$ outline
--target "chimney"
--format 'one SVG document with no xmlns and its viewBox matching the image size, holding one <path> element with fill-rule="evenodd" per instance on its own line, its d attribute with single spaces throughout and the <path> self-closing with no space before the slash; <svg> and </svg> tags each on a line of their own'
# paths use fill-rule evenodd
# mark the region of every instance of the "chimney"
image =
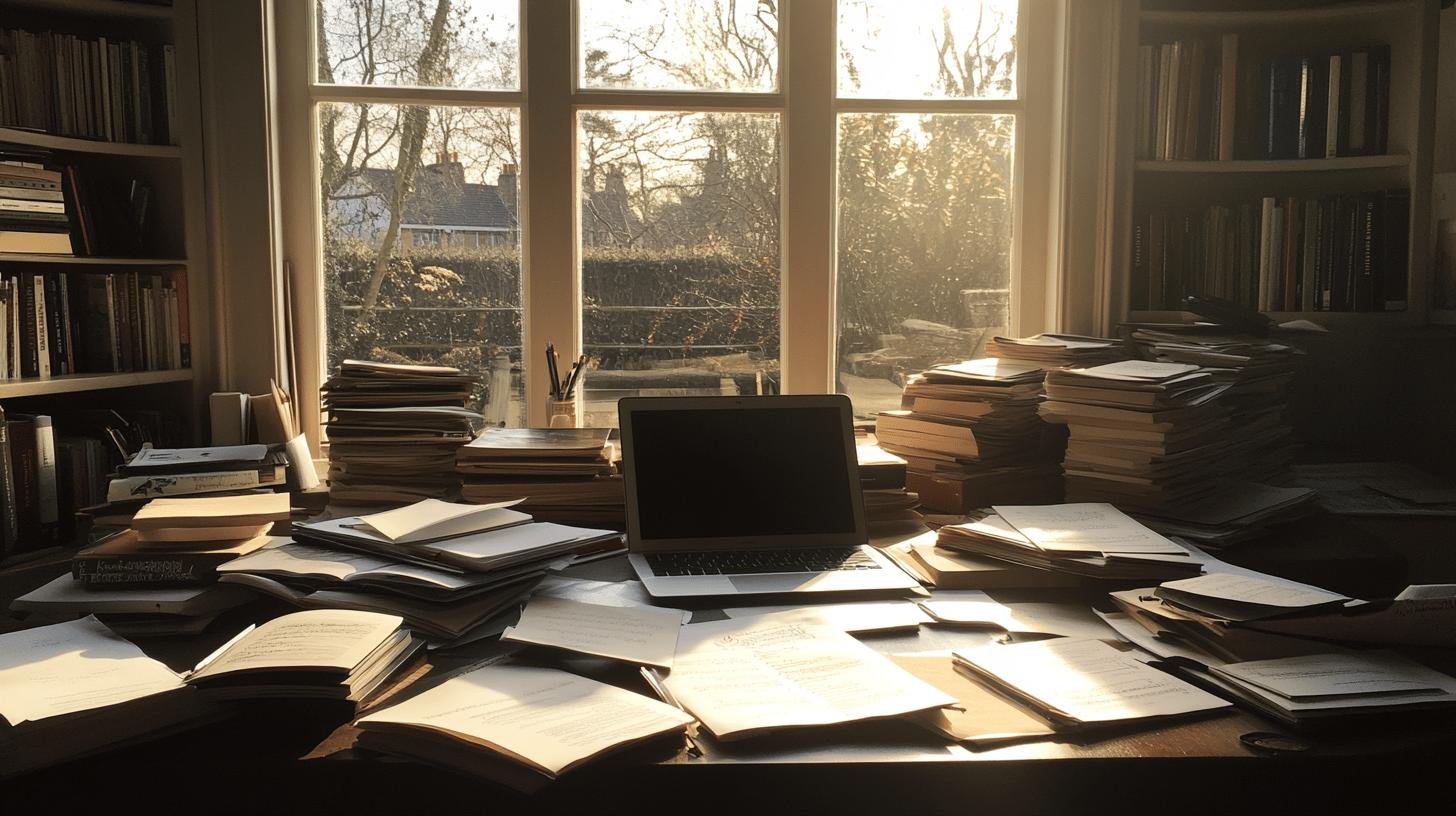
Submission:
<svg viewBox="0 0 1456 816">
<path fill-rule="evenodd" d="M 497 183 L 497 192 L 512 218 L 519 223 L 518 208 L 518 194 L 517 165 L 511 163 L 503 164 Z"/>
</svg>

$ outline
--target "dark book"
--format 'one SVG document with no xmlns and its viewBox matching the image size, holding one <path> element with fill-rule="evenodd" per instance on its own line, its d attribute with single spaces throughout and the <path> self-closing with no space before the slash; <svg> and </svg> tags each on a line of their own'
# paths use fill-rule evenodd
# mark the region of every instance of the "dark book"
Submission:
<svg viewBox="0 0 1456 816">
<path fill-rule="evenodd" d="M 141 542 L 136 531 L 128 529 L 78 553 L 72 560 L 72 577 L 89 588 L 124 587 L 160 587 L 197 586 L 215 583 L 217 579 L 217 568 L 241 556 L 260 549 L 271 540 L 265 536 L 246 540 L 205 542 L 194 545 L 181 544 L 162 547 L 149 547 Z"/>
<path fill-rule="evenodd" d="M 1297 153 L 1298 159 L 1323 158 L 1325 142 L 1325 130 L 1328 95 L 1328 58 L 1324 56 L 1302 58 L 1300 81 L 1300 97 Z"/>
<path fill-rule="evenodd" d="M 21 372 L 23 377 L 36 377 L 40 376 L 39 357 L 39 345 L 36 332 L 37 322 L 37 305 L 35 296 L 34 273 L 21 273 L 18 278 L 20 293 L 20 322 Z"/>
<path fill-rule="evenodd" d="M 11 415 L 7 420 L 11 461 L 11 475 L 13 480 L 17 515 L 18 539 L 20 543 L 17 549 L 21 551 L 35 548 L 41 536 L 39 477 L 39 459 L 34 420 L 28 417 Z"/>
<path fill-rule="evenodd" d="M 1367 127 L 1372 154 L 1383 155 L 1388 153 L 1389 133 L 1390 83 L 1391 53 L 1389 45 L 1372 46 L 1370 53 L 1370 73 L 1369 108 L 1371 119 Z"/>
<path fill-rule="evenodd" d="M 1150 309 L 1163 309 L 1166 302 L 1167 246 L 1167 212 L 1162 210 L 1156 210 L 1150 215 L 1149 274 L 1148 300 Z"/>
<path fill-rule="evenodd" d="M 1299 88 L 1302 59 L 1298 56 L 1280 56 L 1269 60 L 1266 67 L 1266 90 L 1268 117 L 1265 134 L 1264 159 L 1289 159 L 1298 157 L 1299 105 Z"/>
<path fill-rule="evenodd" d="M 1131 308 L 1135 310 L 1153 308 L 1148 301 L 1149 293 L 1149 274 L 1147 252 L 1148 217 L 1144 214 L 1134 218 L 1134 224 L 1132 238 L 1132 267 L 1130 277 L 1130 291 L 1129 295 Z"/>
<path fill-rule="evenodd" d="M 19 519 L 18 500 L 13 468 L 12 446 L 9 431 L 9 423 L 2 405 L 0 408 L 0 560 L 19 552 Z"/>
<path fill-rule="evenodd" d="M 1370 311 L 1375 309 L 1376 245 L 1376 202 L 1373 193 L 1354 197 L 1356 217 L 1355 256 L 1353 262 L 1352 309 L 1356 311 Z"/>
<path fill-rule="evenodd" d="M 1380 230 L 1380 273 L 1382 277 L 1380 286 L 1381 308 L 1390 311 L 1406 310 L 1408 303 L 1409 245 L 1410 215 L 1410 189 L 1391 189 L 1384 192 Z"/>
<path fill-rule="evenodd" d="M 60 297 L 59 281 L 56 275 L 46 274 L 42 276 L 46 315 L 46 329 L 48 337 L 47 348 L 50 358 L 51 373 L 58 376 L 72 373 L 66 368 L 65 347 L 65 336 L 68 330 L 64 323 Z"/>
<path fill-rule="evenodd" d="M 1279 266 L 1282 284 L 1278 289 L 1281 310 L 1292 311 L 1298 309 L 1298 269 L 1299 251 L 1302 241 L 1302 219 L 1300 213 L 1300 203 L 1297 198 L 1289 197 L 1284 202 L 1282 215 L 1284 219 L 1283 240 L 1281 247 L 1282 253 Z M 1272 303 L 1270 309 L 1277 308 Z"/>
</svg>

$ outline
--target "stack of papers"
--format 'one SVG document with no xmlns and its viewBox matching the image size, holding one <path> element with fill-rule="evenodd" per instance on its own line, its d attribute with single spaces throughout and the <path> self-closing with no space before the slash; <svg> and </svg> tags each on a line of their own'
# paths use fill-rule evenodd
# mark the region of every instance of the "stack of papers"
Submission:
<svg viewBox="0 0 1456 816">
<path fill-rule="evenodd" d="M 1306 515 L 1314 509 L 1317 492 L 1306 487 L 1280 487 L 1249 482 L 1230 480 L 1212 496 L 1190 503 L 1167 506 L 1135 514 L 1146 526 L 1168 535 L 1176 535 L 1208 546 L 1223 546 L 1263 535 L 1271 525 L 1283 523 Z"/>
<path fill-rule="evenodd" d="M 1341 607 L 1352 602 L 1351 598 L 1319 588 L 1261 576 L 1215 573 L 1163 583 L 1153 592 L 1156 596 L 1180 608 L 1227 621 L 1247 621 L 1286 615 L 1306 613 Z"/>
<path fill-rule="evenodd" d="M 995 512 L 977 521 L 941 527 L 937 540 L 938 547 L 997 559 L 1032 568 L 1071 575 L 1114 580 L 1164 579 L 1201 574 L 1202 566 L 1186 548 L 1155 533 L 1108 504 L 1091 504 L 994 507 Z"/>
<path fill-rule="evenodd" d="M 177 674 L 107 628 L 93 617 L 0 635 L 0 773 L 3 778 L 101 750 L 118 748 L 150 735 L 159 735 L 208 721 L 217 715 Z"/>
<path fill-rule="evenodd" d="M 363 732 L 358 742 L 361 747 L 429 762 L 490 778 L 519 789 L 530 789 L 603 755 L 670 736 L 674 748 L 679 748 L 691 716 L 670 705 L 612 686 L 559 670 L 518 665 L 489 665 L 461 673 L 404 701 L 370 713 L 355 724 Z"/>
<path fill-rule="evenodd" d="M 1023 338 L 994 337 L 987 345 L 987 356 L 1037 363 L 1045 368 L 1056 368 L 1073 366 L 1086 367 L 1127 359 L 1129 352 L 1124 342 L 1114 339 L 1062 334 L 1043 333 Z"/>
<path fill-rule="evenodd" d="M 1229 708 L 1229 703 L 1151 666 L 1100 640 L 1064 638 L 1004 646 L 996 645 L 954 652 L 956 666 L 992 688 L 1063 728 L 1146 722 L 1204 713 Z"/>
<path fill-rule="evenodd" d="M 245 630 L 208 658 L 188 677 L 188 682 L 210 699 L 231 699 L 297 697 L 347 700 L 356 704 L 366 699 L 411 658 L 422 644 L 404 630 L 401 617 L 371 612 L 334 609 L 320 609 L 292 613 Z"/>
<path fill-rule="evenodd" d="M 922 506 L 936 512 L 963 513 L 976 506 L 973 494 L 981 497 L 978 501 L 1036 501 L 1056 498 L 1058 484 L 1056 463 L 1061 456 L 1061 435 L 1036 416 L 1043 371 L 1038 364 L 988 358 L 938 366 L 911 377 L 903 393 L 903 410 L 886 412 L 877 417 L 875 433 L 881 447 L 907 461 L 906 489 L 918 495 Z"/>
<path fill-rule="evenodd" d="M 544 521 L 622 528 L 625 523 L 625 490 L 616 464 L 617 450 L 611 429 L 521 429 L 491 428 L 457 451 L 456 467 L 463 478 L 462 497 L 467 501 L 486 503 L 525 496 L 521 509 Z"/>
<path fill-rule="evenodd" d="M 1294 441 L 1288 410 L 1288 392 L 1301 352 L 1290 346 L 1261 338 L 1220 332 L 1218 327 L 1205 324 L 1200 326 L 1134 326 L 1130 339 L 1143 350 L 1144 355 L 1158 361 L 1194 365 L 1219 369 L 1232 375 L 1230 388 L 1219 400 L 1228 412 L 1230 426 L 1238 428 L 1240 437 L 1256 437 L 1260 443 L 1255 446 L 1241 445 L 1236 454 L 1243 464 L 1233 475 L 1258 482 L 1284 473 L 1293 457 Z"/>
<path fill-rule="evenodd" d="M 480 385 L 475 378 L 454 367 L 378 363 L 370 361 L 344 360 L 335 374 L 321 388 L 325 409 L 346 408 L 372 408 L 396 406 L 464 406 Z"/>
<path fill-rule="evenodd" d="M 216 584 L 172 587 L 152 586 L 113 588 L 102 586 L 89 588 L 69 574 L 64 574 L 12 601 L 10 609 L 24 614 L 28 622 L 73 618 L 82 615 L 93 615 L 119 634 L 134 636 L 190 635 L 204 631 L 219 614 L 256 599 L 254 595 L 241 588 Z"/>
</svg>

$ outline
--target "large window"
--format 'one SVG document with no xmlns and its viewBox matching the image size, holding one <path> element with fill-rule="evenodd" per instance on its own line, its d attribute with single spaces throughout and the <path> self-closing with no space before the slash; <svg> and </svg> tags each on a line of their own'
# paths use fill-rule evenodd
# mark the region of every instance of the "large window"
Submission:
<svg viewBox="0 0 1456 816">
<path fill-rule="evenodd" d="M 457 365 L 481 375 L 477 406 L 495 423 L 542 424 L 547 383 L 543 346 L 554 342 L 564 363 L 582 353 L 593 361 L 583 382 L 588 424 L 614 425 L 616 398 L 630 394 L 744 394 L 840 390 L 866 415 L 896 405 L 903 377 L 932 363 L 977 355 L 991 332 L 1040 329 L 1018 319 L 1018 240 L 1025 97 L 1036 94 L 1022 66 L 1038 49 L 1025 35 L 1034 4 L 1012 0 L 838 0 L 319 0 L 276 6 L 287 244 L 295 282 L 302 399 L 342 358 L 359 357 Z M 306 189 L 308 218 L 293 217 Z"/>
</svg>

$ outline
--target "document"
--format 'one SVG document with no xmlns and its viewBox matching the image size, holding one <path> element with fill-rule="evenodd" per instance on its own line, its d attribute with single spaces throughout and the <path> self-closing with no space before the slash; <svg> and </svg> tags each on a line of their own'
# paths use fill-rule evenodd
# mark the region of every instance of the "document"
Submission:
<svg viewBox="0 0 1456 816">
<path fill-rule="evenodd" d="M 404 620 L 399 616 L 370 612 L 336 609 L 318 609 L 292 613 L 263 624 L 234 643 L 190 677 L 192 681 L 234 672 L 290 668 L 309 669 L 319 668 L 351 671 L 399 629 Z"/>
<path fill-rule="evenodd" d="M 820 621 L 778 615 L 693 625 L 682 629 L 672 672 L 663 682 L 671 694 L 719 739 L 730 740 L 788 727 L 824 725 L 903 715 L 955 704 L 954 698 L 910 675 L 852 637 Z"/>
<path fill-rule="evenodd" d="M 1450 678 L 1415 662 L 1389 652 L 1320 654 L 1228 664 L 1211 669 L 1236 680 L 1268 690 L 1291 700 L 1302 701 L 1389 694 L 1434 692 L 1443 693 L 1442 685 L 1449 685 Z"/>
<path fill-rule="evenodd" d="M 1081 369 L 1074 369 L 1073 373 L 1083 376 L 1114 380 L 1156 382 L 1187 374 L 1197 370 L 1199 366 L 1192 364 L 1172 363 L 1138 360 L 1127 360 Z"/>
<path fill-rule="evenodd" d="M 1102 553 L 1158 553 L 1176 555 L 1187 554 L 1182 547 L 1149 529 L 1107 503 L 1076 503 L 1072 504 L 1037 506 L 997 506 L 993 508 L 1000 517 L 1039 548 L 1050 551 Z"/>
<path fill-rule="evenodd" d="M 762 615 L 813 613 L 830 626 L 850 634 L 913 630 L 925 623 L 930 623 L 934 620 L 912 601 L 873 601 L 803 605 L 764 606 L 728 608 L 722 610 L 729 618 L 738 619 Z"/>
<path fill-rule="evenodd" d="M 1150 666 L 1100 640 L 1062 638 L 1007 646 L 990 646 L 954 652 L 957 662 L 978 676 L 1058 718 L 1075 723 L 1105 723 L 1173 716 L 1228 707 L 1229 703 Z"/>
<path fill-rule="evenodd" d="M 499 527 L 503 514 L 496 512 L 520 503 L 521 499 L 482 505 L 453 503 L 434 499 L 426 499 L 416 503 L 392 510 L 357 517 L 357 524 L 395 543 L 414 543 L 460 536 Z"/>
<path fill-rule="evenodd" d="M 207 496 L 153 499 L 136 512 L 131 524 L 133 529 L 142 530 L 164 529 L 171 527 L 189 527 L 258 525 L 287 520 L 290 515 L 290 497 L 288 493 L 262 493 L 211 497 Z"/>
<path fill-rule="evenodd" d="M 987 626 L 1008 631 L 1032 632 L 1036 630 L 1017 618 L 1010 608 L 993 600 L 983 592 L 977 591 L 957 592 L 954 601 L 934 598 L 918 602 L 919 606 L 937 622 L 946 624 L 975 625 Z"/>
<path fill-rule="evenodd" d="M 1048 721 L 1034 715 L 956 670 L 950 652 L 940 655 L 893 655 L 888 659 L 910 674 L 958 699 L 957 707 L 931 710 L 912 716 L 933 730 L 958 741 L 976 744 L 986 744 L 1050 736 L 1056 732 Z"/>
<path fill-rule="evenodd" d="M 0 715 L 11 725 L 119 704 L 184 687 L 183 679 L 158 661 L 146 656 L 137 646 L 114 633 L 90 615 L 82 619 L 0 635 Z"/>
<path fill-rule="evenodd" d="M 598 605 L 551 597 L 533 597 L 528 603 L 517 624 L 502 633 L 501 640 L 558 648 L 573 652 L 661 668 L 671 668 L 682 624 L 690 614 L 681 610 L 650 607 L 627 607 Z"/>
<path fill-rule="evenodd" d="M 1351 600 L 1345 596 L 1305 584 L 1252 574 L 1213 573 L 1191 578 L 1165 582 L 1154 591 L 1157 596 L 1189 608 L 1230 620 L 1250 620 L 1297 610 L 1342 604 Z"/>
<path fill-rule="evenodd" d="M 503 754 L 553 777 L 612 749 L 683 729 L 693 718 L 673 706 L 612 686 L 559 670 L 512 665 L 490 665 L 464 673 L 399 704 L 384 708 L 360 719 L 356 725 L 365 730 L 420 729 L 476 744 Z"/>
</svg>

